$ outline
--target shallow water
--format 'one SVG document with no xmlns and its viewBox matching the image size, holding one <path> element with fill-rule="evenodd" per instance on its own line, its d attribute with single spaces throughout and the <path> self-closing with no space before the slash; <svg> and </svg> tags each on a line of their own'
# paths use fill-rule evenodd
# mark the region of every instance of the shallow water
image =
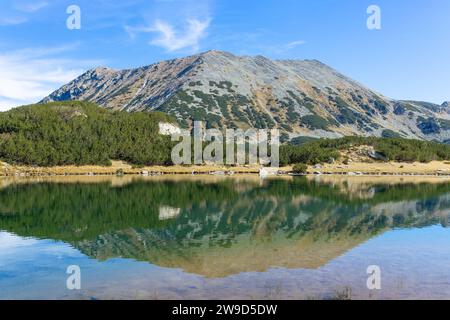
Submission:
<svg viewBox="0 0 450 320">
<path fill-rule="evenodd" d="M 412 179 L 363 177 L 345 178 L 274 178 L 261 180 L 255 176 L 234 177 L 62 178 L 34 180 L 2 180 L 0 192 L 0 299 L 284 299 L 330 299 L 334 298 L 375 299 L 450 298 L 450 232 L 447 227 L 450 214 L 450 180 L 434 178 L 418 178 Z M 81 290 L 68 290 L 66 269 L 71 265 L 78 265 L 81 271 Z M 381 289 L 369 290 L 367 286 L 367 268 L 372 265 L 380 266 Z"/>
</svg>

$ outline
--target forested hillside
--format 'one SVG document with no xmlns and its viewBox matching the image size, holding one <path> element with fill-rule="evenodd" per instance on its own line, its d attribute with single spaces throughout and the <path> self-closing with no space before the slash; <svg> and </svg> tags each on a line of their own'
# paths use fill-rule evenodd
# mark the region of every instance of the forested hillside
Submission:
<svg viewBox="0 0 450 320">
<path fill-rule="evenodd" d="M 0 160 L 11 164 L 39 166 L 74 165 L 109 165 L 112 160 L 120 160 L 137 165 L 171 165 L 171 150 L 175 142 L 170 142 L 170 136 L 159 135 L 159 122 L 174 122 L 168 115 L 158 112 L 131 112 L 107 110 L 89 102 L 70 101 L 24 106 L 0 114 Z M 345 137 L 337 139 L 298 139 L 299 145 L 282 145 L 280 149 L 280 165 L 286 165 L 298 163 L 313 164 L 342 160 L 342 151 L 361 146 L 370 146 L 379 156 L 378 161 L 415 161 L 428 162 L 434 160 L 450 160 L 450 146 L 440 143 L 399 138 L 353 137 Z"/>
<path fill-rule="evenodd" d="M 337 160 L 343 160 L 341 151 L 345 151 L 363 146 L 372 147 L 374 160 L 381 161 L 412 162 L 424 162 L 450 160 L 450 145 L 435 142 L 398 138 L 356 137 L 358 136 L 350 137 L 351 136 L 337 139 L 325 139 L 307 140 L 303 143 L 299 145 L 283 145 L 280 150 L 280 164 L 284 165 L 296 163 L 303 163 L 312 165 Z"/>
<path fill-rule="evenodd" d="M 133 113 L 105 110 L 92 103 L 86 102 L 70 101 L 26 106 L 0 113 L 0 157 L 3 161 L 13 164 L 21 164 L 41 166 L 68 165 L 83 165 L 94 164 L 109 165 L 111 159 L 122 160 L 135 164 L 143 164 L 148 165 L 169 163 L 171 146 L 170 137 L 159 135 L 158 121 L 172 121 L 167 115 L 157 112 L 139 112 Z"/>
</svg>

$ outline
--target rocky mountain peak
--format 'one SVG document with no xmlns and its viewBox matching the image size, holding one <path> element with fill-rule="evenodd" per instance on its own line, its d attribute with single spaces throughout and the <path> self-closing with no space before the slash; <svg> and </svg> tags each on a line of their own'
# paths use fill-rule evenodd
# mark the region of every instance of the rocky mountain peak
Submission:
<svg viewBox="0 0 450 320">
<path fill-rule="evenodd" d="M 199 56 L 205 56 L 209 55 L 218 56 L 235 56 L 232 53 L 225 51 L 218 50 L 212 49 L 199 54 Z"/>
<path fill-rule="evenodd" d="M 183 127 L 190 127 L 195 119 L 205 121 L 208 127 L 277 128 L 281 130 L 283 140 L 300 136 L 317 137 L 338 137 L 346 135 L 400 136 L 410 138 L 450 141 L 450 113 L 443 108 L 448 102 L 441 106 L 430 103 L 414 101 L 396 101 L 369 89 L 318 60 L 272 60 L 263 56 L 237 56 L 228 52 L 211 50 L 196 55 L 159 62 L 145 67 L 118 71 L 107 68 L 97 68 L 90 70 L 45 98 L 44 102 L 67 100 L 88 100 L 110 109 L 131 111 L 149 111 L 156 110 L 165 112 L 177 118 Z"/>
<path fill-rule="evenodd" d="M 91 69 L 86 72 L 87 74 L 100 76 L 114 73 L 115 71 L 112 69 L 105 67 L 97 67 L 92 69 Z"/>
</svg>

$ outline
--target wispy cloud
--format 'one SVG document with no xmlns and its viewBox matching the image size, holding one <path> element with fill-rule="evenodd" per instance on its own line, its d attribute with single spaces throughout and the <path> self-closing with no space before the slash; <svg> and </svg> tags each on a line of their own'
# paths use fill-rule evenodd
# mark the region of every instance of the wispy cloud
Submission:
<svg viewBox="0 0 450 320">
<path fill-rule="evenodd" d="M 292 50 L 296 49 L 298 47 L 306 44 L 306 41 L 300 40 L 296 40 L 287 43 L 275 45 L 265 45 L 259 46 L 260 50 L 264 52 L 269 55 L 279 56 L 283 56 L 287 54 Z"/>
<path fill-rule="evenodd" d="M 75 78 L 88 68 L 96 64 L 100 64 L 100 61 L 93 61 L 79 60 L 57 57 L 60 53 L 71 50 L 74 45 L 65 46 L 50 48 L 29 48 L 8 52 L 0 53 L 0 110 L 6 110 L 19 105 L 27 104 L 37 102 L 59 87 Z"/>
<path fill-rule="evenodd" d="M 38 1 L 19 1 L 7 3 L 5 4 L 0 13 L 0 26 L 11 26 L 20 25 L 28 22 L 32 14 L 49 5 L 47 1 L 42 0 Z"/>
<path fill-rule="evenodd" d="M 160 35 L 149 42 L 151 43 L 149 44 L 161 47 L 170 52 L 178 51 L 183 49 L 187 49 L 193 52 L 197 52 L 199 50 L 200 40 L 207 35 L 207 30 L 211 22 L 210 18 L 204 20 L 194 19 L 188 19 L 186 22 L 185 31 L 181 32 L 175 28 L 172 24 L 162 20 L 156 20 L 154 24 L 150 27 L 134 27 L 126 26 L 125 30 L 129 33 L 130 37 L 134 38 L 136 33 L 157 33 Z"/>
<path fill-rule="evenodd" d="M 19 17 L 0 17 L 0 26 L 10 26 L 22 24 L 28 21 L 29 20 L 25 17 L 17 16 Z"/>
<path fill-rule="evenodd" d="M 293 41 L 285 45 L 285 49 L 286 49 L 290 50 L 295 48 L 306 43 L 305 41 L 301 40 L 295 40 L 297 41 Z"/>
<path fill-rule="evenodd" d="M 15 5 L 15 9 L 21 11 L 29 13 L 35 12 L 49 5 L 47 1 L 34 1 L 30 2 L 26 1 L 28 2 L 22 2 L 18 3 Z"/>
</svg>

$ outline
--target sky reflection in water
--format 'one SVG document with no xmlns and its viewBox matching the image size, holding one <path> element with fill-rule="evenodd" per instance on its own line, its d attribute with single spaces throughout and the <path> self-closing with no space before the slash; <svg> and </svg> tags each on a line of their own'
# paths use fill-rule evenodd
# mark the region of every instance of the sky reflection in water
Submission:
<svg viewBox="0 0 450 320">
<path fill-rule="evenodd" d="M 125 180 L 115 179 L 94 183 L 70 180 L 34 183 L 7 183 L 0 191 L 0 267 L 0 299 L 16 298 L 137 299 L 208 299 L 212 298 L 277 299 L 332 298 L 349 287 L 353 298 L 450 298 L 450 233 L 447 227 L 450 205 L 450 185 L 441 179 L 419 183 L 415 181 L 354 178 L 350 179 L 270 179 L 262 182 L 255 178 L 157 178 Z M 82 272 L 82 291 L 66 290 L 66 268 L 70 265 L 80 265 Z M 366 286 L 368 265 L 380 265 L 382 273 L 382 291 L 369 291 Z"/>
</svg>

